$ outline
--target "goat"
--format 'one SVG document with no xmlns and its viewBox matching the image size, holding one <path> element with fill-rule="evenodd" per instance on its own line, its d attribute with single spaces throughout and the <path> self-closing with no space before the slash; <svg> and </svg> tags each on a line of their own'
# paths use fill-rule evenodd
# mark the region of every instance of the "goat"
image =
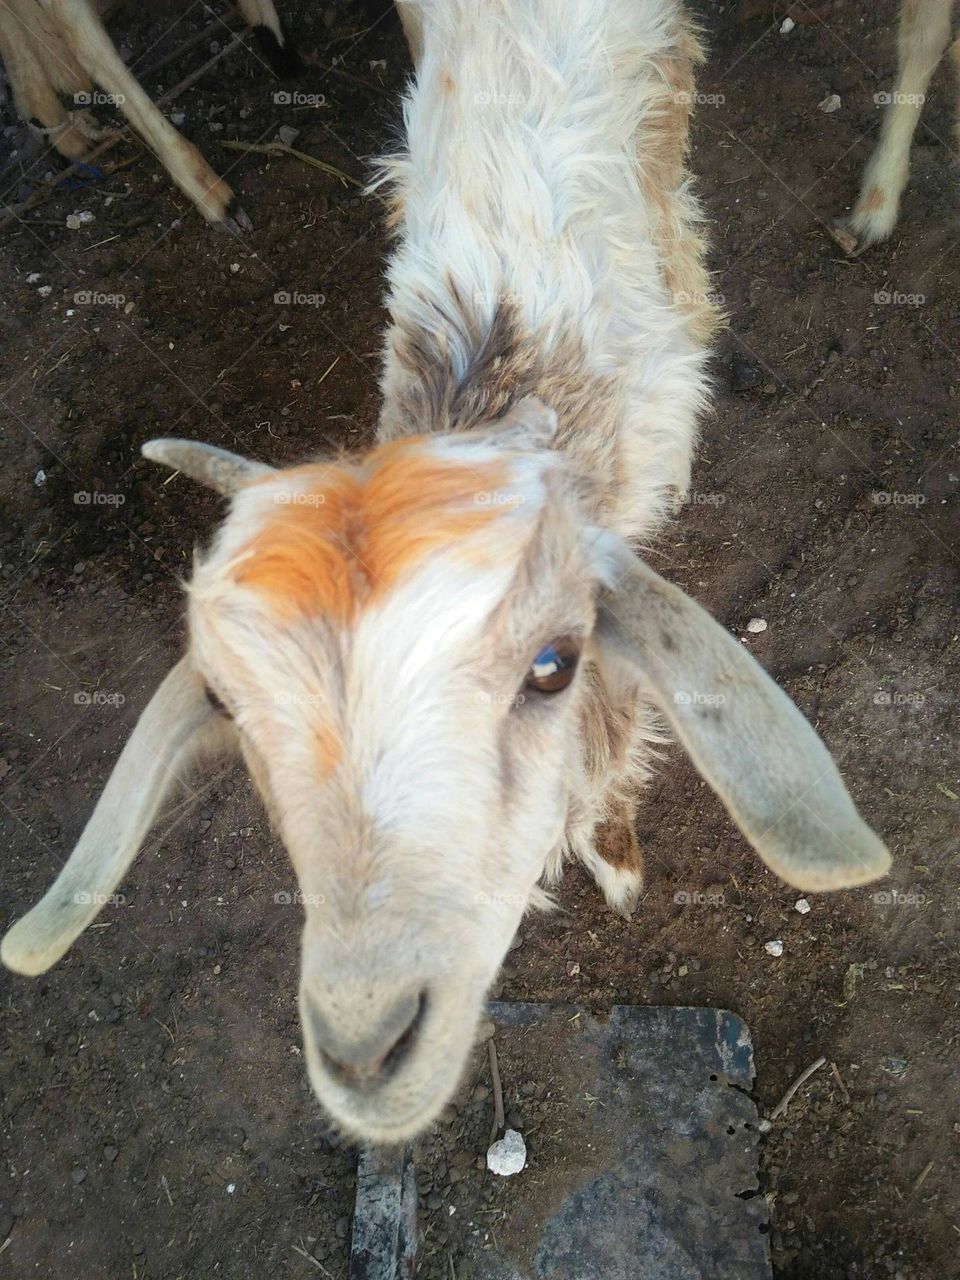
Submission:
<svg viewBox="0 0 960 1280">
<path fill-rule="evenodd" d="M 95 84 L 117 105 L 208 223 L 235 234 L 253 227 L 228 184 L 214 172 L 197 148 L 185 139 L 163 115 L 124 64 L 105 29 L 100 15 L 110 7 L 110 0 L 4 0 L 0 5 L 0 56 L 5 64 L 18 110 L 68 161 L 82 160 L 102 132 L 92 114 L 82 106 L 67 111 L 60 96 L 71 98 L 75 105 L 90 102 Z M 290 75 L 297 65 L 296 56 L 285 40 L 272 0 L 238 0 L 240 12 L 257 34 L 260 46 L 278 75 Z"/>
<path fill-rule="evenodd" d="M 864 170 L 859 195 L 851 215 L 839 224 L 845 247 L 850 251 L 861 251 L 889 236 L 896 225 L 901 197 L 908 181 L 911 143 L 919 120 L 929 82 L 950 40 L 953 0 L 902 0 L 898 27 L 898 68 L 893 92 L 889 95 L 879 141 Z M 958 38 L 950 48 L 952 60 L 960 71 L 960 42 Z"/>
<path fill-rule="evenodd" d="M 405 100 L 405 150 L 383 162 L 399 241 L 391 259 L 380 442 L 373 450 L 279 470 L 197 442 L 154 439 L 142 452 L 230 497 L 229 512 L 187 585 L 189 647 L 144 710 L 71 857 L 44 899 L 5 935 L 0 958 L 21 974 L 43 973 L 66 951 L 125 873 L 171 785 L 202 748 L 238 747 L 291 857 L 304 907 L 299 1004 L 310 1080 L 319 1099 L 343 1130 L 371 1141 L 401 1141 L 428 1126 L 457 1087 L 488 991 L 524 912 L 549 902 L 543 888 L 570 853 L 589 867 L 613 907 L 630 909 L 643 874 L 632 823 L 636 792 L 666 721 L 765 862 L 786 882 L 808 891 L 863 884 L 886 872 L 890 854 L 858 816 L 827 750 L 799 711 L 742 646 L 692 600 L 645 565 L 632 546 L 650 541 L 688 484 L 695 425 L 706 396 L 707 339 L 714 320 L 684 153 L 698 40 L 679 0 L 408 0 L 402 11 L 417 70 Z M 622 835 L 604 851 L 602 824 Z"/>
</svg>

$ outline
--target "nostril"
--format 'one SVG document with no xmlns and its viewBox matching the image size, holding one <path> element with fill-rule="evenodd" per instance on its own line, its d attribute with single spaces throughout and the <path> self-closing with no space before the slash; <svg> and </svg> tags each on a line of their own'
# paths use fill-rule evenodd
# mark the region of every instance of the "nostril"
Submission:
<svg viewBox="0 0 960 1280">
<path fill-rule="evenodd" d="M 336 1078 L 354 1087 L 359 1084 L 381 1083 L 395 1073 L 411 1053 L 426 1017 L 429 1003 L 427 991 L 423 990 L 415 997 L 407 997 L 394 1006 L 372 1031 L 365 1030 L 361 1037 L 348 1039 L 328 1021 L 313 1003 L 308 1006 L 309 1029 L 314 1046 L 327 1071 Z"/>
<path fill-rule="evenodd" d="M 415 1013 L 409 1024 L 385 1055 L 380 1066 L 380 1074 L 387 1077 L 395 1073 L 405 1059 L 409 1056 L 426 1016 L 428 1002 L 427 991 L 420 992 Z"/>
</svg>

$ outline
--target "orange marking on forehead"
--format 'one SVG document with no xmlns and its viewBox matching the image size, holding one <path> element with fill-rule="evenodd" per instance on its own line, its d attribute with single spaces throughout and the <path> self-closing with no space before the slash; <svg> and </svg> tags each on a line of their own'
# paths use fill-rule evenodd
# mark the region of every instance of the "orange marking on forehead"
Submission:
<svg viewBox="0 0 960 1280">
<path fill-rule="evenodd" d="M 504 486 L 508 467 L 501 461 L 469 465 L 436 457 L 425 445 L 425 437 L 415 437 L 381 445 L 355 469 L 326 463 L 300 468 L 286 475 L 304 477 L 308 482 L 297 495 L 279 494 L 276 511 L 246 548 L 250 554 L 235 571 L 235 580 L 268 596 L 273 604 L 289 616 L 323 611 L 342 623 L 351 619 L 364 605 L 390 591 L 403 576 L 434 551 L 471 536 L 504 513 L 504 507 L 483 498 Z"/>
</svg>

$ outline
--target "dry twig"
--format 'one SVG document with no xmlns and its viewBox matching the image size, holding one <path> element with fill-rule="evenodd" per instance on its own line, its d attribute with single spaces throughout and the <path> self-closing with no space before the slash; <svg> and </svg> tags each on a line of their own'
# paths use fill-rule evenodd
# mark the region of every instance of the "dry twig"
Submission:
<svg viewBox="0 0 960 1280">
<path fill-rule="evenodd" d="M 251 144 L 238 141 L 226 140 L 220 143 L 223 147 L 241 152 L 269 155 L 288 155 L 337 178 L 344 184 L 350 184 L 361 189 L 364 184 L 336 167 L 320 160 L 308 154 L 279 141 Z"/>
<path fill-rule="evenodd" d="M 332 1278 L 332 1274 L 318 1259 L 301 1247 L 297 1245 L 292 1245 L 291 1247 L 295 1253 L 299 1254 L 310 1262 L 326 1276 Z"/>
<path fill-rule="evenodd" d="M 505 1123 L 502 1086 L 499 1070 L 497 1052 L 494 1040 L 491 1038 L 488 1043 L 488 1053 L 492 1085 L 494 1094 L 494 1102 L 495 1110 L 490 1142 L 494 1141 Z"/>
<path fill-rule="evenodd" d="M 825 1057 L 820 1057 L 800 1074 L 787 1090 L 780 1101 L 768 1116 L 770 1120 L 776 1119 L 786 1111 L 788 1105 L 799 1088 L 827 1061 Z"/>
<path fill-rule="evenodd" d="M 845 1104 L 849 1104 L 851 1099 L 836 1062 L 831 1062 L 830 1065 L 832 1074 L 833 1074 L 842 1093 Z"/>
</svg>

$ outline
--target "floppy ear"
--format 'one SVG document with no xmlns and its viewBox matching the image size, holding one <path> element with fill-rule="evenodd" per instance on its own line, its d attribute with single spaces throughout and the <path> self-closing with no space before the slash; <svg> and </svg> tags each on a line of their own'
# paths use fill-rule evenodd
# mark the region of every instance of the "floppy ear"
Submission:
<svg viewBox="0 0 960 1280">
<path fill-rule="evenodd" d="M 271 474 L 274 469 L 264 464 L 246 459 L 227 450 L 198 442 L 174 438 L 160 438 L 146 442 L 140 450 L 146 458 L 181 472 L 226 496 L 231 496 L 247 484 Z"/>
<path fill-rule="evenodd" d="M 185 656 L 168 674 L 140 717 L 72 854 L 44 898 L 7 932 L 0 949 L 0 958 L 9 969 L 31 976 L 44 972 L 59 960 L 82 930 L 96 917 L 134 859 L 167 793 L 197 752 L 220 738 L 222 719 L 207 700 L 204 682 Z"/>
<path fill-rule="evenodd" d="M 806 719 L 749 653 L 698 605 L 675 586 L 664 581 L 616 539 L 612 584 L 599 603 L 598 634 L 638 668 L 692 761 L 723 802 L 738 826 L 769 867 L 789 885 L 810 892 L 867 884 L 888 872 L 891 854 L 859 817 L 829 752 Z"/>
</svg>

